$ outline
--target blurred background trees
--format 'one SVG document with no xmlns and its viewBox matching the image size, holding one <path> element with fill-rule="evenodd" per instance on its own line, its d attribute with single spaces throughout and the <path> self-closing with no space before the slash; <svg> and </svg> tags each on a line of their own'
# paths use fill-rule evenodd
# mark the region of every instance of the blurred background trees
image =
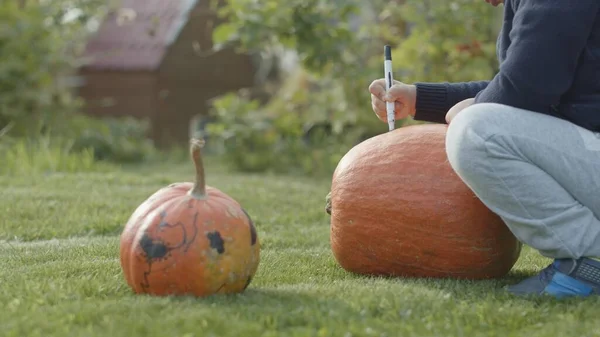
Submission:
<svg viewBox="0 0 600 337">
<path fill-rule="evenodd" d="M 257 172 L 295 172 L 303 174 L 330 174 L 341 157 L 354 145 L 364 139 L 387 131 L 387 125 L 379 121 L 371 111 L 368 84 L 383 74 L 382 52 L 385 44 L 392 44 L 395 78 L 406 83 L 417 81 L 462 81 L 490 79 L 496 71 L 495 42 L 502 18 L 502 7 L 495 8 L 482 1 L 462 0 L 371 0 L 240 0 L 212 1 L 212 8 L 223 20 L 213 31 L 214 49 L 233 46 L 243 52 L 257 53 L 271 65 L 269 80 L 260 85 L 261 98 L 252 94 L 257 88 L 231 92 L 214 99 L 206 130 L 193 127 L 191 132 L 209 137 L 210 150 L 238 170 Z M 95 24 L 112 8 L 120 3 L 103 0 L 14 0 L 0 3 L 0 154 L 22 140 L 33 143 L 42 136 L 75 153 L 95 153 L 94 159 L 122 162 L 139 162 L 152 157 L 156 151 L 147 137 L 147 127 L 142 120 L 92 118 L 80 112 L 83 102 L 73 91 L 77 84 L 72 75 L 80 63 L 78 56 Z M 415 121 L 406 120 L 397 122 L 398 127 Z"/>
<path fill-rule="evenodd" d="M 2 171 L 17 171 L 28 162 L 54 157 L 46 160 L 48 170 L 65 170 L 84 162 L 87 168 L 100 159 L 121 163 L 129 163 L 152 157 L 156 152 L 147 136 L 147 121 L 130 118 L 93 118 L 81 113 L 84 102 L 74 91 L 78 85 L 76 73 L 82 62 L 80 55 L 90 34 L 97 26 L 105 14 L 119 3 L 105 0 L 11 0 L 0 2 L 0 158 L 5 159 Z"/>
<path fill-rule="evenodd" d="M 215 112 L 220 122 L 212 127 L 211 131 L 223 139 L 225 156 L 240 169 L 249 170 L 279 169 L 288 170 L 292 167 L 303 172 L 330 171 L 349 148 L 361 140 L 387 131 L 387 125 L 376 119 L 371 110 L 368 86 L 372 80 L 383 76 L 383 45 L 392 44 L 395 79 L 408 83 L 416 81 L 462 81 L 490 79 L 496 71 L 495 43 L 502 16 L 501 10 L 488 5 L 482 1 L 462 0 L 447 1 L 429 0 L 362 1 L 358 0 L 290 0 L 285 2 L 274 0 L 230 0 L 218 13 L 229 21 L 217 27 L 214 36 L 217 46 L 235 42 L 243 50 L 255 50 L 275 54 L 284 50 L 291 50 L 299 57 L 299 67 L 284 72 L 272 90 L 272 99 L 260 107 L 242 94 L 225 96 L 215 102 Z M 408 120 L 398 122 L 399 126 L 415 122 Z"/>
</svg>

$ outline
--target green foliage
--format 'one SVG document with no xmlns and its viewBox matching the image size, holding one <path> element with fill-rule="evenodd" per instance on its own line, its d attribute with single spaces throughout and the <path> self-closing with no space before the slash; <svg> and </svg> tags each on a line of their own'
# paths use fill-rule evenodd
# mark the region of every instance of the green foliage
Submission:
<svg viewBox="0 0 600 337">
<path fill-rule="evenodd" d="M 90 172 L 105 171 L 111 167 L 106 164 L 96 162 L 93 150 L 87 148 L 79 151 L 75 150 L 72 141 L 55 137 L 42 136 L 35 139 L 19 138 L 9 138 L 4 135 L 0 140 L 0 158 L 2 158 L 2 165 L 0 165 L 0 175 L 25 175 L 30 176 L 35 174 L 59 172 Z"/>
<path fill-rule="evenodd" d="M 218 12 L 226 22 L 217 27 L 213 35 L 217 48 L 227 44 L 237 44 L 241 50 L 267 52 L 282 47 L 296 51 L 300 58 L 302 68 L 310 74 L 312 83 L 289 88 L 285 84 L 296 79 L 285 79 L 283 88 L 276 92 L 272 102 L 260 109 L 254 102 L 246 108 L 242 106 L 244 99 L 240 98 L 235 108 L 217 106 L 221 135 L 226 131 L 242 140 L 227 148 L 228 156 L 235 157 L 238 168 L 245 170 L 265 170 L 273 165 L 274 159 L 266 159 L 276 153 L 280 164 L 296 165 L 297 161 L 283 158 L 302 156 L 290 144 L 292 138 L 299 144 L 300 133 L 306 125 L 326 122 L 332 124 L 333 133 L 320 144 L 312 142 L 308 153 L 322 151 L 330 158 L 338 158 L 359 140 L 388 130 L 387 126 L 375 117 L 371 109 L 368 85 L 383 74 L 382 58 L 383 44 L 393 45 L 395 78 L 406 83 L 418 81 L 464 81 L 490 79 L 496 70 L 495 43 L 501 11 L 486 4 L 466 0 L 448 1 L 426 0 L 386 1 L 379 0 L 367 2 L 356 0 L 338 1 L 316 0 L 293 0 L 283 3 L 276 1 L 230 0 Z M 265 132 L 265 120 L 286 120 L 287 129 L 280 129 L 275 122 L 269 123 L 271 132 Z M 415 123 L 409 119 L 398 122 L 398 126 Z M 350 134 L 352 129 L 355 137 L 338 138 L 342 134 Z M 241 127 L 231 127 L 232 120 L 238 120 Z M 295 123 L 294 133 L 288 133 L 291 123 Z M 308 155 L 307 160 L 314 165 L 315 159 Z"/>
<path fill-rule="evenodd" d="M 47 20 L 47 14 L 43 6 L 27 6 L 23 8 L 19 8 L 16 1 L 2 1 L 0 7 L 0 71 L 0 128 L 12 124 L 12 134 L 25 135 L 37 134 L 47 125 L 53 121 L 60 119 L 77 108 L 76 102 L 60 80 L 70 68 L 70 59 L 66 57 L 64 52 L 68 39 L 61 35 L 61 31 L 48 24 Z"/>
<path fill-rule="evenodd" d="M 229 41 L 233 40 L 241 43 L 243 48 L 259 49 L 271 46 L 278 45 L 298 50 L 305 66 L 310 69 L 318 71 L 333 64 L 345 63 L 343 59 L 349 57 L 352 51 L 347 49 L 347 41 L 352 40 L 352 34 L 347 21 L 350 15 L 357 12 L 356 0 L 289 0 L 285 1 L 273 0 L 254 1 L 250 0 L 228 0 L 226 5 L 219 8 L 219 15 L 231 20 L 216 27 L 213 36 L 218 47 Z"/>
<path fill-rule="evenodd" d="M 0 129 L 13 138 L 22 138 L 20 144 L 38 144 L 11 150 L 19 159 L 22 153 L 29 153 L 33 146 L 41 146 L 39 150 L 47 154 L 53 152 L 60 158 L 82 155 L 84 159 L 91 155 L 94 160 L 108 160 L 121 163 L 141 161 L 150 157 L 156 151 L 147 137 L 148 124 L 131 118 L 117 119 L 97 119 L 79 114 L 83 103 L 75 94 L 73 78 L 80 64 L 79 54 L 88 36 L 86 26 L 90 20 L 101 18 L 111 4 L 103 0 L 75 0 L 35 1 L 29 0 L 24 7 L 19 1 L 0 1 L 0 89 Z M 64 139 L 69 139 L 68 151 L 61 146 L 42 145 L 50 138 L 54 138 L 51 143 L 62 143 Z M 37 165 L 40 160 L 30 162 Z"/>
<path fill-rule="evenodd" d="M 61 134 L 50 132 L 32 138 L 10 136 L 10 131 L 8 127 L 0 130 L 0 158 L 4 158 L 0 168 L 0 175 L 4 174 L 15 175 L 23 174 L 28 175 L 52 172 L 87 172 L 104 171 L 117 164 L 135 163 L 158 160 L 161 154 L 157 152 L 152 143 L 146 136 L 148 125 L 132 118 L 112 119 L 96 119 L 76 114 L 69 121 L 70 129 Z"/>
<path fill-rule="evenodd" d="M 389 14 L 388 22 L 396 18 L 412 26 L 405 38 L 399 39 L 387 33 L 383 27 L 380 31 L 381 36 L 395 46 L 393 58 L 398 74 L 397 79 L 409 83 L 420 81 L 442 82 L 440 81 L 456 82 L 491 79 L 497 70 L 496 39 L 499 28 L 502 11 L 486 4 L 469 0 L 439 1 L 428 0 L 424 1 L 410 0 L 400 6 L 389 6 L 386 10 Z"/>
<path fill-rule="evenodd" d="M 260 107 L 258 101 L 249 99 L 242 94 L 231 93 L 222 97 L 215 101 L 213 111 L 219 122 L 208 125 L 208 135 L 220 142 L 220 146 L 223 150 L 223 158 L 236 168 L 248 172 L 300 173 L 304 174 L 319 175 L 330 172 L 340 158 L 340 143 L 335 144 L 335 140 L 341 140 L 349 135 L 338 134 L 333 136 L 325 136 L 317 132 L 311 133 L 311 137 L 305 137 L 307 124 L 303 123 L 301 113 L 279 113 L 280 106 L 285 106 L 291 111 L 300 111 L 303 99 L 299 97 L 283 97 L 270 106 L 266 107 Z M 316 142 L 320 147 L 312 146 Z"/>
<path fill-rule="evenodd" d="M 152 141 L 147 137 L 149 130 L 149 122 L 146 120 L 139 120 L 133 117 L 113 118 L 103 118 L 101 119 L 78 115 L 70 120 L 71 131 L 67 132 L 74 141 L 72 148 L 77 151 L 93 150 L 95 160 L 116 162 L 119 163 L 133 163 L 140 162 L 152 159 L 157 155 L 157 151 L 154 146 Z"/>
</svg>

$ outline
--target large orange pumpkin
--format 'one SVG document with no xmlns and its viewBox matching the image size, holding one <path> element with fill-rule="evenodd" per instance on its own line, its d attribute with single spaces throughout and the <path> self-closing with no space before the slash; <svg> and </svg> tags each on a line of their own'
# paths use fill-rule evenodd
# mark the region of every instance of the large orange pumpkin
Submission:
<svg viewBox="0 0 600 337">
<path fill-rule="evenodd" d="M 447 126 L 443 124 L 422 124 L 408 126 L 370 138 L 351 149 L 340 161 L 334 173 L 327 209 L 331 216 L 331 247 L 337 261 L 345 269 L 354 273 L 393 276 L 480 279 L 501 277 L 508 273 L 519 257 L 521 245 L 498 216 L 491 212 L 457 176 L 447 160 L 445 149 L 445 138 Z"/>
<path fill-rule="evenodd" d="M 205 174 L 200 150 L 204 143 L 200 140 L 191 140 L 191 153 L 196 171 L 195 183 L 187 182 L 172 184 L 157 191 L 138 207 L 127 222 L 121 236 L 120 247 L 120 261 L 127 282 L 134 292 L 158 295 L 193 295 L 201 297 L 219 293 L 238 293 L 244 291 L 251 281 L 258 267 L 259 261 L 260 245 L 254 225 L 250 217 L 237 201 L 218 189 L 205 185 Z"/>
</svg>

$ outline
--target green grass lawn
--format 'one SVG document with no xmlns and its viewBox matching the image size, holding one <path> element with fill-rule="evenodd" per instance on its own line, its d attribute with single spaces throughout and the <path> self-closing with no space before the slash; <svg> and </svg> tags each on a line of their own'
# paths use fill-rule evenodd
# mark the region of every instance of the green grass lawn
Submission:
<svg viewBox="0 0 600 337">
<path fill-rule="evenodd" d="M 548 261 L 526 248 L 514 270 L 506 279 L 481 282 L 368 278 L 347 273 L 337 266 L 330 251 L 328 217 L 324 210 L 324 198 L 329 188 L 329 181 L 267 176 L 232 174 L 219 167 L 208 166 L 208 182 L 237 199 L 253 217 L 262 244 L 261 261 L 257 275 L 244 294 L 201 298 L 158 298 L 134 295 L 124 281 L 118 259 L 118 238 L 123 225 L 135 208 L 154 191 L 172 182 L 190 180 L 193 169 L 185 164 L 130 169 L 106 173 L 54 174 L 30 176 L 0 176 L 0 318 L 0 336 L 125 336 L 129 337 L 220 336 L 573 336 L 600 336 L 600 302 L 596 299 L 558 301 L 550 299 L 529 300 L 514 298 L 504 292 L 501 287 L 546 265 Z"/>
</svg>

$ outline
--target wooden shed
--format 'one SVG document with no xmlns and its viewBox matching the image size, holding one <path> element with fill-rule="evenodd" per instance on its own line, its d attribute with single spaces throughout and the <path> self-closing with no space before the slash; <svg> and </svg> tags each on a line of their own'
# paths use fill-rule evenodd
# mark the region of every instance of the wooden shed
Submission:
<svg viewBox="0 0 600 337">
<path fill-rule="evenodd" d="M 85 112 L 91 115 L 106 117 L 131 116 L 150 119 L 151 123 L 151 138 L 161 147 L 185 143 L 188 139 L 190 122 L 195 116 L 205 114 L 209 108 L 207 101 L 226 92 L 253 86 L 257 66 L 250 55 L 238 54 L 231 49 L 225 49 L 216 53 L 206 53 L 212 46 L 211 31 L 218 21 L 215 15 L 209 9 L 209 0 L 122 0 L 118 11 L 109 14 L 89 40 L 84 53 L 88 61 L 79 71 L 81 82 L 78 93 L 86 102 Z"/>
</svg>

